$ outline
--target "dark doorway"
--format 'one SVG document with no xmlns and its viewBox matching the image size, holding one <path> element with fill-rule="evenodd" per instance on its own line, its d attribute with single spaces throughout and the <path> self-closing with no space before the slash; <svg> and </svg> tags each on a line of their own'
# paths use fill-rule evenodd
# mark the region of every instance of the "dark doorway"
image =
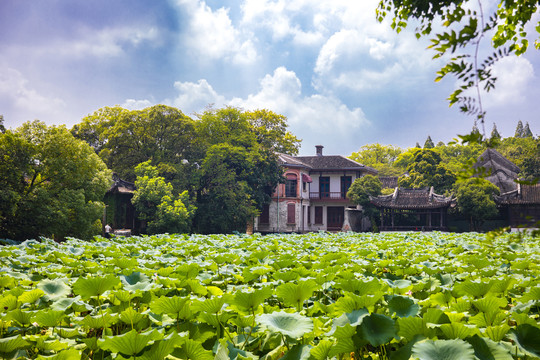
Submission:
<svg viewBox="0 0 540 360">
<path fill-rule="evenodd" d="M 332 231 L 338 231 L 342 229 L 344 218 L 344 207 L 327 207 L 327 220 L 328 218 L 327 230 Z"/>
</svg>

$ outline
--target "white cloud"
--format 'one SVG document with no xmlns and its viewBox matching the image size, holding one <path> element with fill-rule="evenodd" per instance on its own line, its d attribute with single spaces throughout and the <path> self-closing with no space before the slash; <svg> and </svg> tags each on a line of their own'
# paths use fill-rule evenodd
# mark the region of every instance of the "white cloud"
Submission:
<svg viewBox="0 0 540 360">
<path fill-rule="evenodd" d="M 254 62 L 257 58 L 257 51 L 251 39 L 252 33 L 245 33 L 235 28 L 229 16 L 229 10 L 224 8 L 220 8 L 214 11 L 201 0 L 177 0 L 177 4 L 188 13 L 189 22 L 187 31 L 183 36 L 186 45 L 200 56 L 212 59 L 219 59 L 223 58 L 235 64 L 249 64 Z"/>
<path fill-rule="evenodd" d="M 180 92 L 176 98 L 164 101 L 177 107 L 188 113 L 200 112 L 210 104 L 215 104 L 219 107 L 229 105 L 249 110 L 262 109 L 267 109 L 287 116 L 293 133 L 300 134 L 308 130 L 320 137 L 330 134 L 347 134 L 351 129 L 371 125 L 360 108 L 351 109 L 335 97 L 318 94 L 307 96 L 302 95 L 302 85 L 295 73 L 283 67 L 278 67 L 272 75 L 268 74 L 260 81 L 260 89 L 257 93 L 251 94 L 244 98 L 238 98 L 227 99 L 216 92 L 206 80 L 200 80 L 196 83 L 188 82 L 175 82 L 175 88 Z"/>
<path fill-rule="evenodd" d="M 490 92 L 483 95 L 484 99 L 484 103 L 486 107 L 500 107 L 522 103 L 526 100 L 528 92 L 527 89 L 528 85 L 534 78 L 534 69 L 531 63 L 526 58 L 522 57 L 511 56 L 502 59 L 496 63 L 493 69 L 493 74 L 497 79 L 495 85 L 495 89 Z"/>
<path fill-rule="evenodd" d="M 320 136 L 330 134 L 345 134 L 353 128 L 369 126 L 369 122 L 360 108 L 351 109 L 335 97 L 318 94 L 307 96 L 302 95 L 300 81 L 294 72 L 288 70 L 283 67 L 278 67 L 272 75 L 266 75 L 261 81 L 261 88 L 258 93 L 249 95 L 246 99 L 236 98 L 230 101 L 231 105 L 249 109 L 266 108 L 288 117 L 293 132 L 300 134 L 307 128 Z"/>
<path fill-rule="evenodd" d="M 142 100 L 128 99 L 120 106 L 122 107 L 131 110 L 141 110 L 148 107 L 152 106 L 153 104 L 154 103 L 149 100 L 146 99 Z"/>
<path fill-rule="evenodd" d="M 226 103 L 225 97 L 219 95 L 205 79 L 201 79 L 197 83 L 189 82 L 175 82 L 174 86 L 179 92 L 178 96 L 173 99 L 166 99 L 164 102 L 180 109 L 187 114 L 199 112 L 209 105 L 215 104 L 219 107 Z"/>
<path fill-rule="evenodd" d="M 4 114 L 7 121 L 13 121 L 19 124 L 25 121 L 37 119 L 54 121 L 56 117 L 64 111 L 66 107 L 66 103 L 61 99 L 44 95 L 40 93 L 29 85 L 29 81 L 18 71 L 12 68 L 6 67 L 0 67 L 0 108 L 7 108 L 17 114 L 18 119 L 11 119 L 9 111 Z"/>
<path fill-rule="evenodd" d="M 84 28 L 69 38 L 65 39 L 52 39 L 41 46 L 34 46 L 23 49 L 19 49 L 15 46 L 12 50 L 19 52 L 23 51 L 30 56 L 53 56 L 56 58 L 84 58 L 89 57 L 108 58 L 112 58 L 124 55 L 126 47 L 137 46 L 144 42 L 151 42 L 154 46 L 159 40 L 159 31 L 151 27 L 119 27 L 117 28 L 107 28 L 97 31 L 88 28 Z"/>
</svg>

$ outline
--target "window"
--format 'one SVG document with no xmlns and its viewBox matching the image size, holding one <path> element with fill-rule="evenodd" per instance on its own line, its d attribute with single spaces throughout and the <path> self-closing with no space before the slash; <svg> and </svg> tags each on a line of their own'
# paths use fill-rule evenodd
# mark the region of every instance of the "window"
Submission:
<svg viewBox="0 0 540 360">
<path fill-rule="evenodd" d="M 308 206 L 307 209 L 307 220 L 308 224 L 311 224 L 311 206 Z"/>
<path fill-rule="evenodd" d="M 341 176 L 341 196 L 344 200 L 346 197 L 347 192 L 351 185 L 352 181 L 352 180 L 351 176 Z"/>
<path fill-rule="evenodd" d="M 265 204 L 259 217 L 259 223 L 262 224 L 269 224 L 269 204 Z"/>
<path fill-rule="evenodd" d="M 319 177 L 319 186 L 320 198 L 326 198 L 330 197 L 330 178 L 328 177 Z"/>
<path fill-rule="evenodd" d="M 287 223 L 290 224 L 295 224 L 296 215 L 295 212 L 295 204 L 293 203 L 289 203 L 287 206 Z"/>
<path fill-rule="evenodd" d="M 315 206 L 315 223 L 318 224 L 322 224 L 323 222 L 323 207 L 321 206 Z"/>
<path fill-rule="evenodd" d="M 286 177 L 285 192 L 285 196 L 288 197 L 296 197 L 297 195 L 297 176 L 294 174 L 287 174 Z"/>
</svg>

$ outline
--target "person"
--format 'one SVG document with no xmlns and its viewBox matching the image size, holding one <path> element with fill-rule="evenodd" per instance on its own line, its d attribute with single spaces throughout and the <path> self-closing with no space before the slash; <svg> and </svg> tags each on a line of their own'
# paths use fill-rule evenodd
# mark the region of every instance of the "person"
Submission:
<svg viewBox="0 0 540 360">
<path fill-rule="evenodd" d="M 109 238 L 111 237 L 112 227 L 108 224 L 106 224 L 105 227 L 105 238 Z"/>
</svg>

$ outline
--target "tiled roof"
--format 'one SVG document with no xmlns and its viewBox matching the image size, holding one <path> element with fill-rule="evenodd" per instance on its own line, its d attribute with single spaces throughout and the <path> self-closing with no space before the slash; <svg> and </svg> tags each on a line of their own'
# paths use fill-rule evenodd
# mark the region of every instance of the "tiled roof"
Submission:
<svg viewBox="0 0 540 360">
<path fill-rule="evenodd" d="M 330 170 L 362 170 L 374 174 L 378 171 L 368 166 L 365 166 L 357 162 L 340 155 L 329 155 L 307 156 L 293 156 L 279 153 L 278 156 L 278 160 L 281 165 L 305 167 L 313 171 Z"/>
<path fill-rule="evenodd" d="M 368 167 L 357 162 L 340 155 L 322 155 L 318 156 L 299 156 L 295 158 L 305 164 L 313 170 L 327 170 L 350 169 L 354 169 L 363 170 L 375 174 L 378 172 L 375 169 Z"/>
<path fill-rule="evenodd" d="M 495 197 L 495 201 L 500 205 L 540 205 L 540 184 L 528 185 L 518 184 L 517 189 L 500 195 Z"/>
<path fill-rule="evenodd" d="M 400 189 L 397 186 L 393 194 L 380 196 L 371 199 L 371 202 L 377 207 L 409 210 L 416 209 L 435 209 L 450 206 L 453 197 L 446 197 L 442 195 L 435 194 L 433 188 L 415 189 Z"/>
<path fill-rule="evenodd" d="M 494 149 L 488 148 L 478 159 L 474 166 L 477 169 L 483 167 L 486 175 L 486 179 L 501 189 L 501 193 L 509 192 L 517 189 L 517 185 L 514 180 L 516 180 L 520 171 L 519 167 L 518 167 Z"/>
<path fill-rule="evenodd" d="M 113 193 L 133 193 L 136 189 L 135 184 L 121 179 L 115 174 L 113 174 L 113 180 L 114 182 L 110 189 L 106 192 Z"/>
</svg>

